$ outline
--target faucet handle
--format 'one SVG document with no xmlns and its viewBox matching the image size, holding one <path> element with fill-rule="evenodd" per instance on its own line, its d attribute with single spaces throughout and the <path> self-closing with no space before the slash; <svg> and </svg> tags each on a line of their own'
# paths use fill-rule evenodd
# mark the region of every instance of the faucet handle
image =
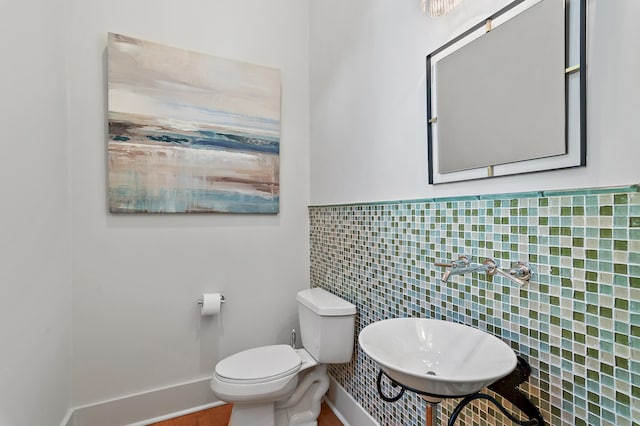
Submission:
<svg viewBox="0 0 640 426">
<path fill-rule="evenodd" d="M 533 273 L 531 268 L 527 262 L 518 262 L 512 265 L 508 271 L 501 270 L 493 259 L 486 259 L 483 264 L 487 267 L 486 273 L 490 276 L 500 275 L 514 281 L 522 287 L 531 279 Z"/>
<path fill-rule="evenodd" d="M 459 255 L 458 259 L 457 260 L 452 262 L 452 266 L 455 267 L 468 267 L 470 263 L 468 257 L 465 255 Z"/>
<path fill-rule="evenodd" d="M 508 272 L 511 275 L 525 281 L 530 280 L 533 272 L 529 264 L 525 262 L 518 262 L 513 264 L 511 268 Z"/>
<path fill-rule="evenodd" d="M 488 258 L 486 258 L 483 262 L 483 266 L 485 266 L 487 275 L 492 276 L 496 275 L 498 272 L 498 266 L 494 259 Z"/>
</svg>

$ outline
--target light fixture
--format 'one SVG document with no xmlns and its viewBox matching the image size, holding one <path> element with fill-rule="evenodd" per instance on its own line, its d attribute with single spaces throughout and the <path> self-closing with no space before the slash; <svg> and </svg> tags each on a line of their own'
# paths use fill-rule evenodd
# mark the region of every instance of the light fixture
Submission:
<svg viewBox="0 0 640 426">
<path fill-rule="evenodd" d="M 458 5 L 462 0 L 421 0 L 421 6 L 423 13 L 426 13 L 428 4 L 429 15 L 433 17 L 440 16 L 446 13 Z"/>
</svg>

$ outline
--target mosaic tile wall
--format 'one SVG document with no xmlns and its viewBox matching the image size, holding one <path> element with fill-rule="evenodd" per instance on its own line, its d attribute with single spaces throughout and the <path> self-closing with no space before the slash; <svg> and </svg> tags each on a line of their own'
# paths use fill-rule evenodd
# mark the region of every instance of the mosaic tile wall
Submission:
<svg viewBox="0 0 640 426">
<path fill-rule="evenodd" d="M 533 376 L 521 388 L 540 409 L 545 419 L 552 425 L 588 425 L 639 426 L 640 418 L 640 186 L 560 192 L 550 192 L 315 207 L 310 207 L 311 285 L 320 286 L 354 303 L 358 309 L 356 333 L 371 322 L 394 317 L 425 317 L 465 323 L 498 336 L 531 363 Z M 352 363 L 331 367 L 331 374 L 381 425 L 424 425 L 424 402 L 409 391 L 398 403 L 383 403 L 375 388 L 377 368 L 357 346 Z M 446 285 L 439 281 L 443 271 L 432 264 L 456 258 L 461 253 L 478 263 L 488 256 L 504 267 L 515 261 L 528 261 L 536 272 L 531 283 L 522 289 L 507 279 L 475 273 L 452 277 Z M 456 425 L 505 425 L 512 424 L 488 403 L 476 401 L 464 410 Z M 444 425 L 458 400 L 449 400 L 439 406 L 438 415 Z"/>
</svg>

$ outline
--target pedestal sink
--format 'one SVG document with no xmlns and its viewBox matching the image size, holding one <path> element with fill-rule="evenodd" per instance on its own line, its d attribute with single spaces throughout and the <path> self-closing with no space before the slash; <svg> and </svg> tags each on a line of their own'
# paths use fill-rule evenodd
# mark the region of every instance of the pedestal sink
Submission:
<svg viewBox="0 0 640 426">
<path fill-rule="evenodd" d="M 433 319 L 413 318 L 398 318 L 380 321 L 370 324 L 360 332 L 358 340 L 363 351 L 376 362 L 386 375 L 407 389 L 435 397 L 460 397 L 476 393 L 512 372 L 516 368 L 517 356 L 508 345 L 493 335 L 465 325 Z"/>
</svg>

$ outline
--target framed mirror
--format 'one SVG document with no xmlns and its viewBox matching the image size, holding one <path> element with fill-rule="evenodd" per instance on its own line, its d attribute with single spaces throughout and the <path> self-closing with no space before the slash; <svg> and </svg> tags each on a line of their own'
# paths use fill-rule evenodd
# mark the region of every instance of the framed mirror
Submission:
<svg viewBox="0 0 640 426">
<path fill-rule="evenodd" d="M 582 166 L 586 164 L 586 0 L 516 0 L 427 56 L 427 100 L 429 183 L 434 184 Z"/>
</svg>

